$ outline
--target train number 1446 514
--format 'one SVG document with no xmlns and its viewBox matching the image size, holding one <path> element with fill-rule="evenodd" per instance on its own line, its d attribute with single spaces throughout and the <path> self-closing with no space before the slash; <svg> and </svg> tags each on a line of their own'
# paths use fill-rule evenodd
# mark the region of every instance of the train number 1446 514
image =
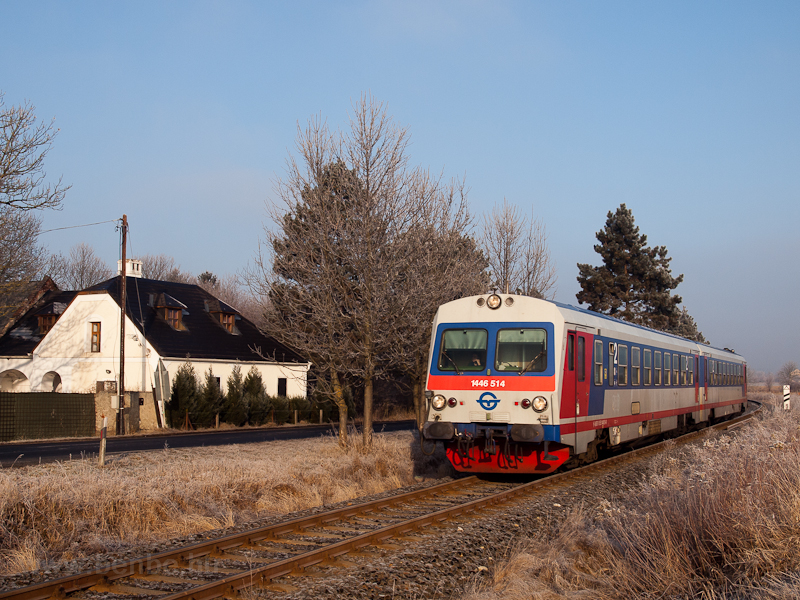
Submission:
<svg viewBox="0 0 800 600">
<path fill-rule="evenodd" d="M 471 383 L 472 388 L 505 388 L 505 380 L 473 379 Z"/>
</svg>

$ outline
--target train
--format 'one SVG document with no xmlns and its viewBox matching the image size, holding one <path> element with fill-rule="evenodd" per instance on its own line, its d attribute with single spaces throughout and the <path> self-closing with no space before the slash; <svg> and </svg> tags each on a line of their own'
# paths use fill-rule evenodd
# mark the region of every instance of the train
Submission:
<svg viewBox="0 0 800 600">
<path fill-rule="evenodd" d="M 521 295 L 493 293 L 459 299 L 439 306 L 434 319 L 430 345 L 430 362 L 425 392 L 427 416 L 421 431 L 422 444 L 442 443 L 449 461 L 458 472 L 476 473 L 543 474 L 588 463 L 617 448 L 641 446 L 655 438 L 685 433 L 743 413 L 746 407 L 747 365 L 743 357 L 728 349 L 718 348 L 570 305 Z"/>
</svg>

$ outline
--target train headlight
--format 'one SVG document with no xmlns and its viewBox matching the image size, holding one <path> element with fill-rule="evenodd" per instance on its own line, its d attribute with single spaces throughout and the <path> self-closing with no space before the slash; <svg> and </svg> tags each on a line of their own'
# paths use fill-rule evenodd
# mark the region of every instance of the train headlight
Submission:
<svg viewBox="0 0 800 600">
<path fill-rule="evenodd" d="M 522 408 L 526 409 L 530 408 L 532 404 L 530 400 L 526 398 L 520 402 Z"/>
<path fill-rule="evenodd" d="M 487 306 L 491 309 L 498 309 L 501 305 L 501 300 L 500 296 L 496 294 L 493 294 L 488 297 L 487 302 Z"/>
<path fill-rule="evenodd" d="M 537 412 L 543 412 L 547 407 L 547 400 L 541 396 L 537 396 L 533 401 L 533 409 Z"/>
<path fill-rule="evenodd" d="M 457 399 L 454 397 L 450 397 L 447 402 L 448 406 L 452 408 L 457 406 Z"/>
<path fill-rule="evenodd" d="M 446 402 L 446 398 L 441 394 L 433 395 L 432 401 L 432 405 L 435 410 L 442 410 L 445 406 Z"/>
</svg>

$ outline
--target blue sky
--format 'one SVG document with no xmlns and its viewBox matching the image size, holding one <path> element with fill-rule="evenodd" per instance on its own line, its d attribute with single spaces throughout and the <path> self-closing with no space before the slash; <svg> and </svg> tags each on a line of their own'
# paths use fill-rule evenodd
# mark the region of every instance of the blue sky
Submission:
<svg viewBox="0 0 800 600">
<path fill-rule="evenodd" d="M 626 202 L 651 244 L 668 246 L 674 273 L 686 274 L 677 291 L 702 330 L 715 345 L 736 348 L 756 370 L 775 370 L 788 360 L 800 361 L 800 268 L 800 2 L 507 2 L 361 1 L 339 2 L 53 2 L 5 0 L 0 21 L 0 85 L 7 105 L 29 100 L 43 119 L 55 117 L 60 133 L 47 162 L 48 173 L 72 185 L 62 211 L 44 213 L 44 229 L 129 216 L 133 253 L 171 254 L 186 271 L 238 272 L 253 258 L 266 218 L 264 207 L 293 147 L 298 125 L 319 114 L 335 127 L 346 124 L 352 101 L 370 91 L 411 134 L 410 162 L 467 179 L 473 213 L 480 214 L 504 198 L 543 218 L 559 275 L 557 299 L 575 304 L 577 262 L 598 263 L 594 235 L 604 224 L 607 212 Z M 85 240 L 111 264 L 119 257 L 114 224 L 43 234 L 42 241 L 53 251 L 64 251 Z"/>
</svg>

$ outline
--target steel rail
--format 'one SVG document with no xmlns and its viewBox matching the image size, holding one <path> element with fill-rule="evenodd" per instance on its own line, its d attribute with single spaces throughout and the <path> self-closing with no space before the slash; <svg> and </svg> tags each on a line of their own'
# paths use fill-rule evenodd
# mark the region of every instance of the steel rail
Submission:
<svg viewBox="0 0 800 600">
<path fill-rule="evenodd" d="M 366 546 L 379 544 L 393 537 L 400 537 L 421 528 L 488 506 L 504 502 L 537 488 L 542 489 L 639 457 L 661 451 L 670 442 L 688 443 L 710 429 L 725 429 L 741 424 L 762 409 L 760 405 L 757 410 L 685 435 L 633 450 L 572 470 L 559 473 L 488 496 L 380 528 L 299 555 L 225 577 L 187 590 L 166 595 L 159 593 L 160 600 L 207 600 L 231 594 L 253 585 L 263 585 L 274 579 L 322 563 L 333 561 L 338 557 Z M 331 523 L 407 502 L 453 491 L 461 491 L 477 482 L 479 478 L 472 476 L 419 490 L 270 525 L 167 551 L 143 558 L 117 563 L 89 572 L 0 593 L 0 600 L 46 600 L 50 598 L 62 598 L 67 594 L 135 575 L 145 575 L 150 571 L 166 567 L 191 568 L 190 561 L 203 557 L 227 559 L 240 558 L 225 554 L 226 550 L 243 546 L 251 546 L 262 540 L 275 540 L 277 536 Z M 142 595 L 149 591 L 142 587 Z"/>
</svg>

